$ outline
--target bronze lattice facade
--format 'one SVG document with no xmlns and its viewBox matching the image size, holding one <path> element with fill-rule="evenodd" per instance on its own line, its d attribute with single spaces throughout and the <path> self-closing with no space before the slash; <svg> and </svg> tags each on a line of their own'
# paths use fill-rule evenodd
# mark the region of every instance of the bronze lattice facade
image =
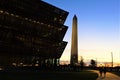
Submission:
<svg viewBox="0 0 120 80">
<path fill-rule="evenodd" d="M 68 27 L 64 25 L 64 23 L 68 15 L 68 12 L 65 11 L 47 3 L 40 0 L 0 0 L 0 65 L 14 65 L 18 66 L 21 64 L 34 65 L 37 63 L 41 66 L 47 64 L 56 65 L 59 63 L 59 59 L 61 56 L 67 44 L 67 42 L 63 41 L 63 39 Z"/>
</svg>

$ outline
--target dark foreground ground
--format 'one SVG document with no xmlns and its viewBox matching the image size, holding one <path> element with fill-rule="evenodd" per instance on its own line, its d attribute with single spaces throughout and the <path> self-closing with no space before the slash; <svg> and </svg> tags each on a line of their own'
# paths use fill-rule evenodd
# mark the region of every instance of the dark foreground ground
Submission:
<svg viewBox="0 0 120 80">
<path fill-rule="evenodd" d="M 120 78 L 120 72 L 111 72 L 114 74 L 118 75 Z"/>
<path fill-rule="evenodd" d="M 0 80 L 96 80 L 98 76 L 97 73 L 91 72 L 93 71 L 88 71 L 74 72 L 56 72 L 48 71 L 50 72 L 43 71 L 41 72 L 0 72 Z"/>
</svg>

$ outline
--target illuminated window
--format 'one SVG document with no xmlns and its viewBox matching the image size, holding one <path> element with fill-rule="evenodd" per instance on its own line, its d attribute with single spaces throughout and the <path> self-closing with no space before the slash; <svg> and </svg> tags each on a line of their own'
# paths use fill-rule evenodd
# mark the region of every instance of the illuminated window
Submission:
<svg viewBox="0 0 120 80">
<path fill-rule="evenodd" d="M 61 31 L 63 29 L 61 28 L 57 29 Z"/>
<path fill-rule="evenodd" d="M 50 25 L 47 26 L 50 27 Z"/>
<path fill-rule="evenodd" d="M 30 18 L 29 21 L 32 21 Z"/>
<path fill-rule="evenodd" d="M 62 19 L 59 19 L 60 22 L 62 22 Z"/>
<path fill-rule="evenodd" d="M 14 16 L 18 17 L 20 16 L 16 15 Z"/>
<path fill-rule="evenodd" d="M 37 23 L 40 23 L 38 20 Z"/>
<path fill-rule="evenodd" d="M 33 22 L 36 23 L 35 19 Z"/>
<path fill-rule="evenodd" d="M 12 63 L 13 67 L 14 66 L 18 65 L 16 63 Z"/>
<path fill-rule="evenodd" d="M 59 14 L 61 12 L 57 9 L 56 9 L 53 11 Z"/>
<path fill-rule="evenodd" d="M 54 20 L 55 21 L 58 19 L 55 17 Z"/>
<path fill-rule="evenodd" d="M 25 18 L 25 20 L 28 20 L 28 18 Z"/>
<path fill-rule="evenodd" d="M 4 13 L 9 15 L 9 13 L 7 12 Z"/>
<path fill-rule="evenodd" d="M 41 22 L 42 26 L 44 23 Z"/>
<path fill-rule="evenodd" d="M 12 16 L 14 16 L 14 14 L 9 14 Z"/>
<path fill-rule="evenodd" d="M 2 9 L 1 11 L 0 9 L 0 13 L 3 13 Z"/>
</svg>

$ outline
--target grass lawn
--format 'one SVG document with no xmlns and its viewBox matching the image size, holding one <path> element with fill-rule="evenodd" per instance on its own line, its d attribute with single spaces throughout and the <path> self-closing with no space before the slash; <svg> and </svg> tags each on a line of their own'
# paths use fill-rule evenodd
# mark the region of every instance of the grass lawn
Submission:
<svg viewBox="0 0 120 80">
<path fill-rule="evenodd" d="M 10 73 L 12 72 L 8 73 L 4 73 L 0 76 L 0 80 L 96 80 L 97 76 L 98 77 L 97 73 L 94 73 L 90 71 L 84 71 L 80 72 L 14 72 Z"/>
</svg>

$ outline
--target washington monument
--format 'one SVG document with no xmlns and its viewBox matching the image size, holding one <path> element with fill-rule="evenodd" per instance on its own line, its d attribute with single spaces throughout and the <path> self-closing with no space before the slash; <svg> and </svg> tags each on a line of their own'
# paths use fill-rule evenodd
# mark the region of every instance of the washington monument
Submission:
<svg viewBox="0 0 120 80">
<path fill-rule="evenodd" d="M 77 24 L 77 19 L 76 15 L 74 15 L 72 25 L 72 36 L 71 49 L 71 57 L 70 64 L 73 65 L 77 64 L 78 62 L 78 37 Z"/>
</svg>

